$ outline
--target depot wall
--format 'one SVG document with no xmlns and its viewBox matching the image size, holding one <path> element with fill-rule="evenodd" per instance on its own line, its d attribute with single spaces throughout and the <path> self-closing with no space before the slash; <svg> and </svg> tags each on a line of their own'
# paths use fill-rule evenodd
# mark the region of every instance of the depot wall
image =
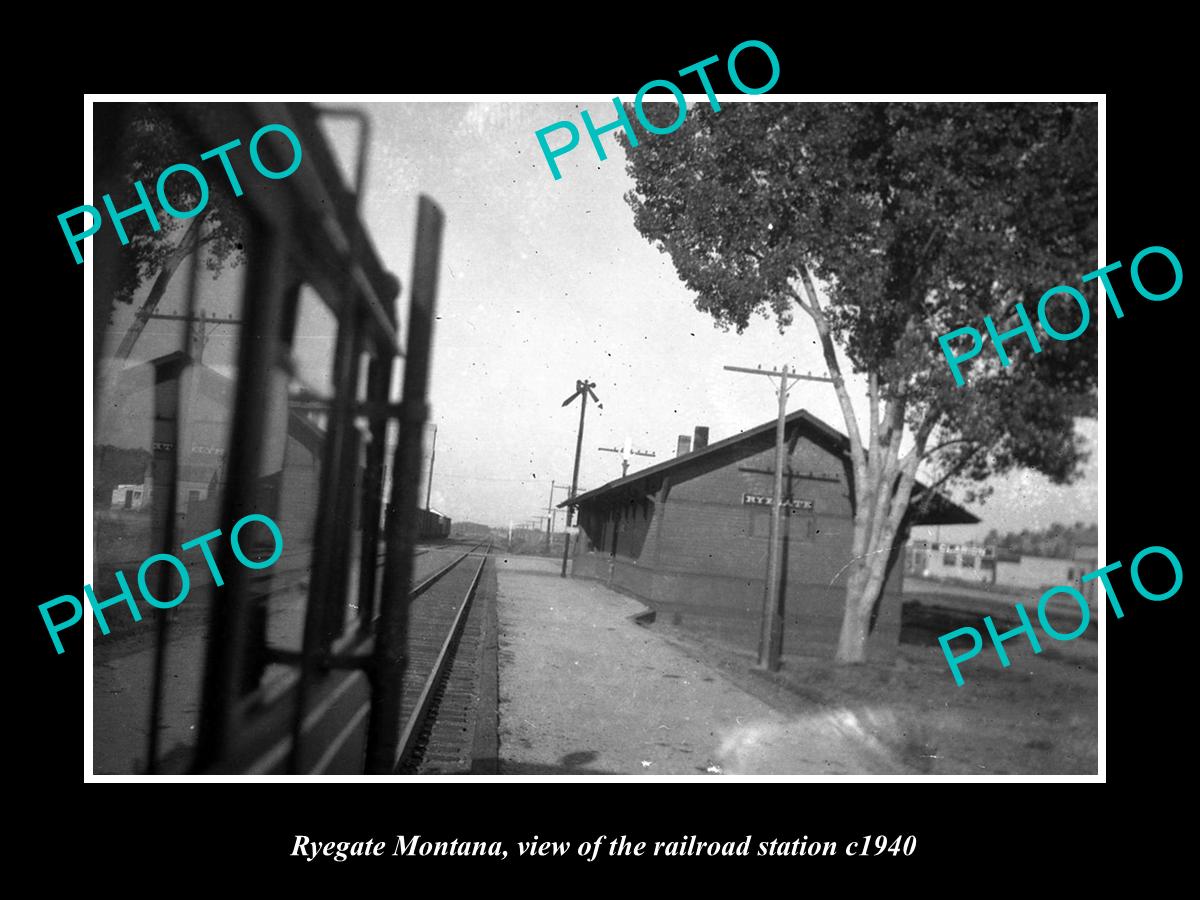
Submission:
<svg viewBox="0 0 1200 900">
<path fill-rule="evenodd" d="M 667 490 L 624 502 L 584 506 L 581 518 L 584 538 L 575 545 L 572 574 L 596 579 L 646 601 L 663 621 L 682 625 L 753 652 L 757 649 L 764 597 L 770 507 L 743 503 L 745 494 L 771 495 L 774 450 L 766 446 L 738 456 L 679 470 Z M 820 474 L 827 480 L 792 478 L 793 490 L 784 490 L 785 499 L 812 500 L 812 510 L 795 510 L 782 518 L 785 604 L 784 654 L 828 654 L 836 644 L 844 609 L 846 568 L 851 556 L 852 525 L 846 473 L 840 456 L 803 437 L 793 442 L 787 471 Z M 868 649 L 873 658 L 886 658 L 898 646 L 902 567 L 892 566 Z"/>
</svg>

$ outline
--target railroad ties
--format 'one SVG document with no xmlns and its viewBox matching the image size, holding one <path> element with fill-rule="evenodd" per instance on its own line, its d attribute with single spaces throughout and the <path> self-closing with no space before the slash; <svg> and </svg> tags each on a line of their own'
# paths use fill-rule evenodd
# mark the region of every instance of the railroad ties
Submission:
<svg viewBox="0 0 1200 900">
<path fill-rule="evenodd" d="M 494 693 L 481 685 L 487 677 L 495 678 L 494 666 L 484 665 L 489 606 L 496 596 L 486 566 L 491 547 L 489 543 L 476 545 L 416 588 L 409 607 L 408 658 L 401 709 L 404 726 L 398 774 L 471 774 L 480 738 L 497 727 Z"/>
</svg>

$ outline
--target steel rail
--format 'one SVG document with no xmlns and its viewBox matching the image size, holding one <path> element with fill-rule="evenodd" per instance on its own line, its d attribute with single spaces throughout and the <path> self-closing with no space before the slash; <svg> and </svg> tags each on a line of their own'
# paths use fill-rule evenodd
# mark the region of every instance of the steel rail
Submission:
<svg viewBox="0 0 1200 900">
<path fill-rule="evenodd" d="M 257 756 L 246 769 L 246 774 L 262 774 L 270 771 L 292 751 L 293 737 L 289 732 L 278 742 Z M 315 707 L 308 710 L 303 722 L 302 733 L 309 731 L 353 683 L 352 675 Z M 411 601 L 422 594 L 485 544 L 480 542 L 423 581 L 410 591 L 407 599 Z M 321 774 L 354 731 L 349 723 L 330 742 L 319 759 L 312 767 L 309 774 Z M 451 629 L 451 639 L 460 628 L 460 619 L 463 609 L 469 606 L 481 573 L 492 547 L 489 542 L 482 560 Z M 362 704 L 351 718 L 351 723 L 357 725 L 366 717 L 373 701 L 373 697 Z M 434 665 L 434 675 L 438 675 L 445 662 L 448 639 Z M 422 718 L 431 693 L 427 684 L 417 708 Z M 408 753 L 402 753 L 398 759 L 402 760 Z M 408 730 L 403 735 L 408 738 Z"/>
<path fill-rule="evenodd" d="M 392 771 L 397 772 L 410 754 L 416 742 L 435 692 L 452 657 L 452 650 L 465 622 L 467 612 L 471 605 L 484 568 L 489 557 L 492 546 L 490 541 L 458 611 L 413 711 L 405 725 L 399 741 Z M 460 561 L 472 552 L 474 548 L 462 557 Z"/>
<path fill-rule="evenodd" d="M 408 596 L 410 600 L 419 596 L 470 555 L 484 545 L 482 542 L 472 547 L 443 568 L 439 570 L 410 590 Z"/>
</svg>

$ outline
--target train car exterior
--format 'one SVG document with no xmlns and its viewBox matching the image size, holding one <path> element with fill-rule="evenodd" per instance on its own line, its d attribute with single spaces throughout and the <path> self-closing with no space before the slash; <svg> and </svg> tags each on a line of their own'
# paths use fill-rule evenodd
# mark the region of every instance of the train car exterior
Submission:
<svg viewBox="0 0 1200 900">
<path fill-rule="evenodd" d="M 112 576 L 154 553 L 168 553 L 206 529 L 222 531 L 252 512 L 272 518 L 284 538 L 282 558 L 261 572 L 240 564 L 224 536 L 211 545 L 222 580 L 216 583 L 203 559 L 187 561 L 192 593 L 178 609 L 114 627 L 114 639 L 96 643 L 94 677 L 94 772 L 389 773 L 398 765 L 403 637 L 420 499 L 421 445 L 442 218 L 436 203 L 420 198 L 405 346 L 396 309 L 402 283 L 385 269 L 359 217 L 370 123 L 356 112 L 287 103 L 98 103 L 95 107 L 95 194 L 111 194 L 131 239 L 100 232 L 89 245 L 95 259 L 95 584 L 105 599 L 119 592 Z M 135 186 L 182 162 L 199 164 L 210 177 L 202 197 L 183 174 L 169 180 L 165 194 L 175 210 L 197 210 L 152 226 L 152 213 L 138 211 Z M 358 125 L 358 145 L 350 151 L 354 183 L 348 186 L 321 123 L 334 116 Z M 241 536 L 251 558 L 271 552 L 272 536 L 254 523 Z M 197 162 L 209 148 L 224 148 L 240 181 L 223 182 L 222 161 Z M 393 368 L 403 361 L 403 396 L 390 396 Z M 384 517 L 385 461 L 391 470 L 389 506 L 403 514 Z M 115 690 L 113 684 L 137 684 L 136 691 Z"/>
</svg>

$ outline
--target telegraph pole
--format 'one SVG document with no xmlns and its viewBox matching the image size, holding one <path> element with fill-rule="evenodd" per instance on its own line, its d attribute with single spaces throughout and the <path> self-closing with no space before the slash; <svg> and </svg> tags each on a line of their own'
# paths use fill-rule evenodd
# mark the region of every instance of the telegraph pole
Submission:
<svg viewBox="0 0 1200 900">
<path fill-rule="evenodd" d="M 433 469 L 436 451 L 437 423 L 433 424 L 433 435 L 429 468 L 426 502 L 425 508 L 427 512 L 430 509 Z"/>
<path fill-rule="evenodd" d="M 724 366 L 726 370 L 779 378 L 775 458 L 774 481 L 767 561 L 767 575 L 757 668 L 775 672 L 779 667 L 782 644 L 783 621 L 782 616 L 783 599 L 780 595 L 781 565 L 780 541 L 782 534 L 781 526 L 787 397 L 792 380 L 805 380 L 831 383 L 833 378 L 791 373 L 785 364 L 781 371 Z"/>
<path fill-rule="evenodd" d="M 230 314 L 223 318 L 213 315 L 208 315 L 201 308 L 196 315 L 163 314 L 139 311 L 138 316 L 143 322 L 152 319 L 188 322 L 192 335 L 192 342 L 195 349 L 194 360 L 197 365 L 202 364 L 205 348 L 211 333 L 206 330 L 206 324 L 211 323 L 215 328 L 224 325 L 243 325 L 242 319 L 234 319 Z M 140 328 L 137 333 L 141 333 Z"/>
<path fill-rule="evenodd" d="M 556 490 L 569 490 L 567 485 L 558 486 L 553 479 L 550 497 L 547 508 L 547 533 L 546 544 L 548 553 L 552 545 L 552 532 L 555 519 L 556 510 L 554 507 L 554 496 Z"/>
<path fill-rule="evenodd" d="M 575 499 L 578 484 L 578 476 L 580 464 L 583 432 L 587 401 L 589 395 L 597 404 L 598 408 L 604 408 L 592 390 L 596 385 L 586 379 L 576 381 L 576 391 L 562 403 L 563 408 L 567 406 L 577 397 L 582 398 L 573 475 L 569 499 Z M 569 530 L 565 535 L 561 577 L 566 577 L 567 563 L 569 551 Z M 566 528 L 571 527 L 572 507 L 568 505 Z"/>
<path fill-rule="evenodd" d="M 622 479 L 627 475 L 631 455 L 635 455 L 647 457 L 655 457 L 656 453 L 634 449 L 631 444 L 631 440 L 628 436 L 623 447 L 616 447 L 610 448 L 602 447 L 598 448 L 600 451 L 620 453 L 622 464 Z"/>
</svg>

